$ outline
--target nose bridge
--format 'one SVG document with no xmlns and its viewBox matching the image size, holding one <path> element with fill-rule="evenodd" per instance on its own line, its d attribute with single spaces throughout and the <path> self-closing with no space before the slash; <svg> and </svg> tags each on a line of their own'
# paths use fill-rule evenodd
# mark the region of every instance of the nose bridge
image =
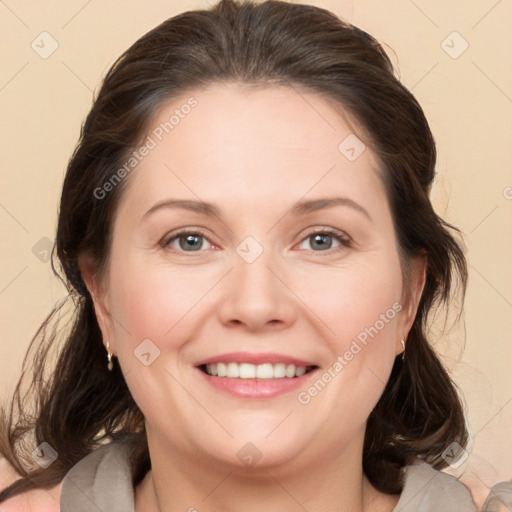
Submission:
<svg viewBox="0 0 512 512">
<path fill-rule="evenodd" d="M 289 322 L 294 309 L 290 292 L 277 276 L 279 275 L 277 258 L 274 250 L 265 246 L 253 237 L 247 237 L 237 247 L 233 262 L 233 269 L 230 273 L 230 284 L 219 311 L 223 321 L 228 322 L 244 323 L 253 330 L 270 322 Z"/>
<path fill-rule="evenodd" d="M 241 298 L 265 305 L 276 299 L 276 294 L 280 291 L 275 289 L 280 285 L 275 275 L 270 269 L 276 266 L 276 259 L 273 255 L 272 249 L 250 236 L 245 239 L 237 246 L 236 250 L 237 256 L 234 262 L 234 271 L 235 289 Z"/>
</svg>

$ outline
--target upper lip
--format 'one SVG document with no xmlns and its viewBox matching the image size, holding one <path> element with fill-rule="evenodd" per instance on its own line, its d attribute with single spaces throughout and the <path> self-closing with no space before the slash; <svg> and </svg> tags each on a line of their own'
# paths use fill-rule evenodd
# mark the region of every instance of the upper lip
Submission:
<svg viewBox="0 0 512 512">
<path fill-rule="evenodd" d="M 257 365 L 266 363 L 275 364 L 281 363 L 284 364 L 292 364 L 297 367 L 306 366 L 316 366 L 313 362 L 286 355 L 277 353 L 260 353 L 238 352 L 232 352 L 211 357 L 198 361 L 194 366 L 200 366 L 209 364 L 226 363 L 247 363 Z"/>
</svg>

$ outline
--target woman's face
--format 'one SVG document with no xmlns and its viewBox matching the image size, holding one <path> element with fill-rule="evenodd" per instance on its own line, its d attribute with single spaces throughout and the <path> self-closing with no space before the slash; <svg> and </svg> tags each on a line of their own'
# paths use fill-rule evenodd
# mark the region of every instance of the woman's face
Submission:
<svg viewBox="0 0 512 512">
<path fill-rule="evenodd" d="M 374 155 L 355 135 L 340 115 L 323 98 L 284 87 L 250 90 L 233 85 L 212 85 L 207 90 L 195 91 L 165 106 L 154 121 L 129 177 L 115 219 L 109 272 L 103 293 L 95 295 L 96 308 L 105 341 L 109 340 L 134 398 L 146 418 L 149 439 L 182 453 L 233 465 L 272 465 L 288 461 L 311 464 L 313 458 L 339 457 L 341 453 L 360 452 L 367 418 L 382 393 L 396 355 L 403 350 L 400 343 L 412 324 L 421 288 L 422 265 L 414 266 L 413 301 L 404 304 L 401 271 L 390 209 Z"/>
</svg>

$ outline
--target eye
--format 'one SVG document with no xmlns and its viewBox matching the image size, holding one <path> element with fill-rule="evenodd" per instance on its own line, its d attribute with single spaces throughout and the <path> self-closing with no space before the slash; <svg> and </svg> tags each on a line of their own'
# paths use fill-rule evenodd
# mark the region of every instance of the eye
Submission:
<svg viewBox="0 0 512 512">
<path fill-rule="evenodd" d="M 336 252 L 344 248 L 351 247 L 351 239 L 343 233 L 331 228 L 324 228 L 322 229 L 317 229 L 309 233 L 302 241 L 301 246 L 304 242 L 311 241 L 312 252 Z M 338 244 L 333 250 L 333 242 Z"/>
<path fill-rule="evenodd" d="M 184 230 L 171 235 L 163 240 L 161 244 L 164 248 L 170 247 L 178 252 L 198 253 L 215 245 L 213 244 L 202 230 L 197 229 L 193 230 Z M 331 228 L 327 228 L 317 229 L 309 233 L 302 241 L 301 245 L 310 240 L 313 252 L 336 252 L 345 248 L 351 247 L 351 239 L 343 233 Z M 333 250 L 333 244 L 339 244 L 335 245 Z"/>
<path fill-rule="evenodd" d="M 197 230 L 187 230 L 179 232 L 168 238 L 164 239 L 161 245 L 166 248 L 170 247 L 180 252 L 198 252 L 213 245 L 201 230 L 195 229 Z"/>
</svg>

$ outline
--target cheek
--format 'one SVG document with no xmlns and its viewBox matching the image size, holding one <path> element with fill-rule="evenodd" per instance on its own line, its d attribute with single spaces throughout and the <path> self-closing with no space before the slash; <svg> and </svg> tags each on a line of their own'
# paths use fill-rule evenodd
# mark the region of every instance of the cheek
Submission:
<svg viewBox="0 0 512 512">
<path fill-rule="evenodd" d="M 325 285 L 318 287 L 318 276 L 311 277 L 302 293 L 308 294 L 308 306 L 321 318 L 314 323 L 317 327 L 327 325 L 329 329 L 322 327 L 324 334 L 323 342 L 328 350 L 316 378 L 298 392 L 296 397 L 303 423 L 301 427 L 316 439 L 321 438 L 333 446 L 349 442 L 357 432 L 361 432 L 368 418 L 382 394 L 391 371 L 395 357 L 397 322 L 401 309 L 401 274 L 399 264 L 381 254 L 380 263 L 375 260 L 367 265 L 326 271 L 322 281 Z M 318 426 L 311 421 L 311 417 L 322 418 L 321 436 L 317 431 Z"/>
<path fill-rule="evenodd" d="M 324 337 L 329 349 L 329 358 L 322 368 L 317 381 L 311 388 L 302 390 L 303 394 L 298 397 L 301 404 L 315 403 L 314 407 L 327 408 L 326 417 L 334 402 L 340 407 L 334 417 L 338 420 L 345 415 L 347 410 L 360 411 L 352 416 L 355 426 L 365 420 L 383 392 L 394 362 L 396 342 L 399 335 L 397 325 L 402 306 L 400 302 L 402 282 L 399 262 L 391 254 L 388 261 L 382 255 L 380 264 L 374 261 L 357 269 L 351 268 L 326 271 L 323 281 L 325 285 L 319 288 L 317 276 L 309 281 L 303 292 L 308 298 L 308 305 L 320 318 L 324 327 Z M 316 325 L 321 325 L 317 319 Z"/>
<path fill-rule="evenodd" d="M 403 306 L 400 302 L 402 281 L 399 263 L 391 258 L 386 264 L 374 265 L 331 278 L 328 293 L 324 295 L 319 311 L 323 311 L 322 319 L 331 327 L 335 334 L 329 336 L 331 359 L 327 369 L 329 383 L 323 398 L 325 404 L 335 402 L 342 405 L 340 411 L 352 410 L 361 412 L 354 415 L 354 420 L 365 419 L 375 405 L 382 393 L 389 376 L 395 357 L 395 350 L 398 333 L 398 319 Z M 320 383 L 318 388 L 324 389 Z"/>
<path fill-rule="evenodd" d="M 388 261 L 375 262 L 371 261 L 367 264 L 356 267 L 330 268 L 320 271 L 308 277 L 304 276 L 301 285 L 302 290 L 298 295 L 305 298 L 304 303 L 317 315 L 325 327 L 324 333 L 337 351 L 346 350 L 351 341 L 358 338 L 363 342 L 369 328 L 373 326 L 385 337 L 394 329 L 398 312 L 401 308 L 400 304 L 402 283 L 399 263 L 391 256 Z M 373 336 L 378 335 L 371 328 Z"/>
<path fill-rule="evenodd" d="M 132 350 L 145 339 L 150 339 L 161 349 L 180 344 L 180 331 L 183 339 L 183 327 L 200 307 L 200 302 L 218 280 L 217 274 L 211 270 L 194 268 L 174 267 L 160 263 L 148 263 L 148 260 L 124 258 L 112 265 L 110 283 L 111 288 L 112 312 L 115 319 L 115 329 L 118 339 L 123 339 Z M 125 350 L 121 345 L 118 350 Z"/>
<path fill-rule="evenodd" d="M 200 311 L 199 306 L 201 299 L 217 280 L 210 270 L 209 277 L 192 269 L 177 268 L 136 258 L 126 257 L 112 260 L 110 279 L 111 291 L 110 295 L 114 329 L 116 340 L 116 353 L 132 396 L 146 418 L 158 423 L 163 416 L 161 407 L 165 404 L 180 404 L 181 409 L 193 409 L 190 399 L 180 386 L 175 385 L 174 376 L 181 380 L 175 369 L 181 369 L 179 362 L 182 347 L 192 336 L 194 313 Z"/>
</svg>

